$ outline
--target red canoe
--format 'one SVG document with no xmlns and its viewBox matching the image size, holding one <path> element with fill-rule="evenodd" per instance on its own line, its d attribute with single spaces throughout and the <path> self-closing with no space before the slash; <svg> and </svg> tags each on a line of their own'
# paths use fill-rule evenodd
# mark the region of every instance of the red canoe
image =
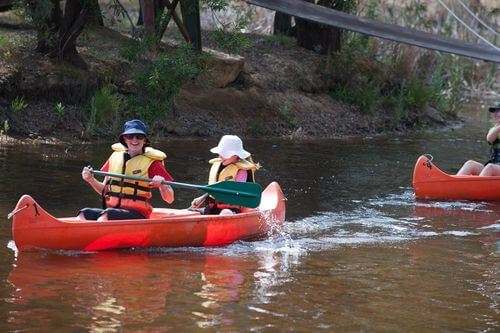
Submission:
<svg viewBox="0 0 500 333">
<path fill-rule="evenodd" d="M 24 251 L 44 249 L 57 250 L 71 250 L 90 251 L 125 248 L 164 247 L 208 246 L 218 246 L 228 244 L 240 240 L 251 240 L 265 238 L 273 229 L 282 225 L 285 218 L 285 199 L 279 185 L 273 181 L 263 192 L 260 206 L 254 209 L 246 209 L 241 214 L 227 215 L 200 215 L 199 213 L 186 210 L 155 208 L 150 219 L 138 220 L 120 220 L 103 222 L 89 221 L 79 221 L 74 218 L 56 218 L 46 212 L 28 195 L 22 196 L 13 212 L 12 232 L 14 241 L 18 250 Z"/>
<path fill-rule="evenodd" d="M 500 176 L 491 176 L 485 177 L 481 176 L 464 176 L 448 175 L 435 166 L 427 156 L 420 156 L 415 165 L 413 176 L 413 186 L 416 198 L 421 199 L 458 200 L 487 201 L 500 201 Z"/>
</svg>

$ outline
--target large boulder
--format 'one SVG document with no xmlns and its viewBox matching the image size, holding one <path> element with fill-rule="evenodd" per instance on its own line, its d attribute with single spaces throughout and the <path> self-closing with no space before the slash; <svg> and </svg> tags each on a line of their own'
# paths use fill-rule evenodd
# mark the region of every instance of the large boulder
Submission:
<svg viewBox="0 0 500 333">
<path fill-rule="evenodd" d="M 204 51 L 210 55 L 210 59 L 207 64 L 207 79 L 211 82 L 211 86 L 215 88 L 221 88 L 225 87 L 236 80 L 244 67 L 244 58 L 237 55 L 231 55 L 218 51 L 210 49 L 204 49 Z"/>
</svg>

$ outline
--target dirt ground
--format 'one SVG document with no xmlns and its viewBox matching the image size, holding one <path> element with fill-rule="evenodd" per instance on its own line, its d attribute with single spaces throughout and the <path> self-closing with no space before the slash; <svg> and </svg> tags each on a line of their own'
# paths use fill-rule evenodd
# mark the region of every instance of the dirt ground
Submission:
<svg viewBox="0 0 500 333">
<path fill-rule="evenodd" d="M 231 133 L 247 137 L 264 137 L 322 138 L 371 135 L 394 131 L 406 131 L 414 128 L 448 126 L 457 119 L 446 119 L 434 109 L 406 114 L 402 122 L 393 112 L 381 110 L 369 113 L 360 112 L 356 107 L 336 101 L 327 93 L 323 81 L 326 57 L 293 45 L 272 43 L 268 37 L 260 35 L 249 35 L 252 44 L 240 54 L 244 59 L 243 69 L 234 81 L 222 88 L 204 87 L 190 83 L 185 86 L 175 103 L 175 112 L 164 116 L 152 130 L 156 136 L 199 137 L 218 136 Z M 108 28 L 94 28 L 79 39 L 79 52 L 90 66 L 90 70 L 86 72 L 54 61 L 34 52 L 35 32 L 29 27 L 5 23 L 0 16 L 0 32 L 11 39 L 22 41 L 18 47 L 12 49 L 10 57 L 0 56 L 0 131 L 18 139 L 53 140 L 70 141 L 96 139 L 115 135 L 121 130 L 103 131 L 96 137 L 89 137 L 85 130 L 88 119 L 88 102 L 97 88 L 105 82 L 111 81 L 115 93 L 125 96 L 130 92 L 131 64 L 121 56 L 119 50 L 130 38 Z M 11 107 L 13 99 L 23 95 L 27 107 L 14 113 Z M 56 114 L 54 104 L 62 101 L 65 107 L 63 116 Z M 213 47 L 209 35 L 205 35 L 203 43 L 207 47 Z"/>
</svg>

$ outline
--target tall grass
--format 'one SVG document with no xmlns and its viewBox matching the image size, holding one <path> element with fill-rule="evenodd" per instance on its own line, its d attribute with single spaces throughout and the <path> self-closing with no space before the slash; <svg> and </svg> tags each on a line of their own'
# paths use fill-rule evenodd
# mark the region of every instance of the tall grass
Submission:
<svg viewBox="0 0 500 333">
<path fill-rule="evenodd" d="M 90 102 L 89 120 L 87 124 L 87 132 L 92 135 L 98 128 L 107 127 L 117 128 L 118 119 L 118 110 L 120 105 L 120 101 L 119 97 L 111 92 L 111 88 L 109 85 L 105 85 L 96 91 Z"/>
<path fill-rule="evenodd" d="M 357 105 L 362 112 L 369 112 L 378 108 L 393 112 L 398 120 L 403 121 L 409 112 L 415 112 L 431 106 L 444 113 L 457 114 L 463 104 L 465 98 L 479 87 L 481 92 L 492 89 L 498 69 L 494 65 L 481 63 L 470 59 L 369 37 L 351 32 L 345 34 L 342 52 L 336 54 L 330 61 L 331 67 L 327 69 L 326 80 L 330 92 L 334 98 Z M 360 4 L 357 15 L 368 18 L 389 22 L 410 28 L 447 35 L 467 41 L 472 37 L 463 31 L 455 22 L 451 20 L 448 13 L 437 11 L 437 15 L 432 16 L 426 1 L 414 0 L 389 4 L 388 2 L 380 0 L 371 0 Z M 483 16 L 489 15 L 483 9 Z"/>
</svg>

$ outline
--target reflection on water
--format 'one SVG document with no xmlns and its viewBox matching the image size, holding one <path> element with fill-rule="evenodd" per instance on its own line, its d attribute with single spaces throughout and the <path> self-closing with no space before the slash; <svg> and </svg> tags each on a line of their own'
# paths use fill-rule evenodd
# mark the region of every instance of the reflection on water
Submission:
<svg viewBox="0 0 500 333">
<path fill-rule="evenodd" d="M 486 159 L 488 148 L 482 139 L 488 126 L 484 118 L 475 119 L 474 125 L 451 131 L 333 140 L 292 141 L 288 140 L 246 140 L 245 145 L 264 167 L 257 177 L 263 185 L 277 179 L 287 197 L 287 223 L 268 239 L 256 242 L 242 242 L 219 248 L 148 249 L 139 251 L 92 253 L 16 253 L 7 247 L 11 238 L 10 223 L 5 217 L 22 193 L 29 193 L 47 210 L 57 216 L 72 216 L 81 206 L 99 206 L 99 198 L 79 177 L 83 165 L 100 166 L 110 153 L 109 144 L 57 146 L 51 145 L 0 146 L 0 208 L 1 212 L 0 239 L 5 248 L 0 253 L 0 271 L 3 283 L 0 288 L 0 331 L 145 331 L 150 332 L 207 330 L 212 331 L 385 331 L 496 331 L 499 325 L 498 257 L 500 253 L 500 204 L 469 202 L 415 202 L 411 185 L 411 173 L 417 157 L 424 153 L 431 153 L 444 171 L 456 169 L 467 159 Z M 159 142 L 156 146 L 168 153 L 167 166 L 177 181 L 204 184 L 208 173 L 209 148 L 217 144 L 218 138 L 207 140 Z M 198 192 L 178 189 L 173 207 L 184 208 Z M 154 205 L 165 205 L 156 196 Z"/>
<path fill-rule="evenodd" d="M 189 252 L 111 252 L 82 254 L 32 253 L 21 253 L 15 260 L 7 279 L 9 293 L 4 300 L 9 308 L 4 329 L 11 330 L 21 327 L 28 330 L 40 327 L 50 327 L 53 319 L 47 314 L 57 310 L 59 318 L 66 318 L 68 326 L 97 332 L 106 331 L 116 332 L 150 322 L 149 331 L 186 327 L 181 318 L 188 317 L 191 324 L 201 328 L 236 325 L 232 307 L 239 302 L 243 295 L 264 299 L 279 281 L 283 282 L 288 270 L 272 255 L 265 251 L 253 258 L 242 256 L 228 256 L 215 249 L 212 253 L 199 251 Z M 280 271 L 281 277 L 269 276 Z M 258 283 L 248 278 L 256 276 Z"/>
</svg>

